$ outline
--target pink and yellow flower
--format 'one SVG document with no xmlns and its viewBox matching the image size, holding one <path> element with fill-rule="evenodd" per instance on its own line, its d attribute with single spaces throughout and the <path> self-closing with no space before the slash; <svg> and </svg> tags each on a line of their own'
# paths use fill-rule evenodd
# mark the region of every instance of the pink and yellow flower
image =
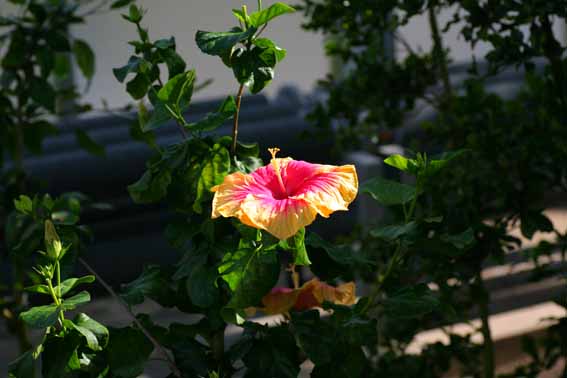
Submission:
<svg viewBox="0 0 567 378">
<path fill-rule="evenodd" d="M 355 284 L 351 282 L 334 287 L 316 279 L 312 279 L 296 289 L 284 288 L 274 288 L 270 293 L 263 297 L 262 302 L 264 307 L 260 309 L 267 314 L 281 314 L 289 312 L 291 310 L 301 311 L 321 306 L 325 302 L 344 305 L 352 305 L 356 302 L 355 289 Z"/>
<path fill-rule="evenodd" d="M 328 218 L 333 211 L 348 210 L 348 205 L 355 199 L 358 189 L 358 181 L 354 165 L 333 166 L 329 165 L 313 164 L 303 161 L 297 161 L 290 158 L 275 158 L 279 148 L 269 149 L 272 155 L 271 163 L 249 174 L 238 172 L 226 176 L 223 183 L 210 189 L 215 193 L 212 206 L 212 218 L 222 217 L 235 217 L 248 226 L 264 230 L 282 240 L 291 237 L 302 228 L 312 223 L 318 214 Z"/>
</svg>

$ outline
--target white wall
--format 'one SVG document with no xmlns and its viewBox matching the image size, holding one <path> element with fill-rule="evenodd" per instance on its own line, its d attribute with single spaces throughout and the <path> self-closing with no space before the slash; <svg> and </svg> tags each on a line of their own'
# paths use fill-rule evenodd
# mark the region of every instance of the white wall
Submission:
<svg viewBox="0 0 567 378">
<path fill-rule="evenodd" d="M 197 94 L 196 98 L 207 98 L 225 95 L 237 91 L 237 85 L 230 70 L 223 65 L 219 58 L 203 54 L 195 44 L 194 37 L 197 30 L 224 31 L 237 24 L 231 13 L 231 8 L 239 8 L 242 2 L 234 0 L 138 0 L 138 4 L 148 11 L 143 24 L 149 26 L 151 40 L 175 36 L 180 54 L 185 58 L 191 68 L 195 68 L 199 79 L 204 80 L 210 78 L 214 79 L 213 84 Z M 86 24 L 73 28 L 72 33 L 75 37 L 82 38 L 90 42 L 97 56 L 97 72 L 86 100 L 100 107 L 102 97 L 113 106 L 120 106 L 129 102 L 124 85 L 117 82 L 112 73 L 112 68 L 118 67 L 126 63 L 134 48 L 127 45 L 128 41 L 136 38 L 135 26 L 120 18 L 118 11 L 106 14 L 91 16 Z M 285 15 L 271 23 L 264 35 L 273 38 L 280 46 L 288 50 L 288 57 L 277 66 L 275 79 L 265 93 L 272 96 L 282 85 L 291 84 L 295 85 L 302 91 L 310 91 L 317 80 L 325 75 L 328 69 L 328 62 L 324 55 L 322 37 L 302 30 L 299 26 L 303 17 L 300 13 Z M 250 10 L 256 9 L 256 1 L 246 1 Z M 269 6 L 272 1 L 264 0 L 264 7 Z"/>
</svg>

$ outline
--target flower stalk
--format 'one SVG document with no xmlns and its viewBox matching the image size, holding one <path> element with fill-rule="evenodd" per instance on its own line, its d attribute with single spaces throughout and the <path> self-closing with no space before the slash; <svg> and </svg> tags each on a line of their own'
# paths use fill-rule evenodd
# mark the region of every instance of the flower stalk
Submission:
<svg viewBox="0 0 567 378">
<path fill-rule="evenodd" d="M 232 135 L 231 152 L 232 156 L 236 156 L 237 141 L 238 135 L 239 118 L 240 110 L 244 88 L 244 83 L 239 86 L 238 92 L 236 98 L 236 110 L 234 116 Z"/>
</svg>

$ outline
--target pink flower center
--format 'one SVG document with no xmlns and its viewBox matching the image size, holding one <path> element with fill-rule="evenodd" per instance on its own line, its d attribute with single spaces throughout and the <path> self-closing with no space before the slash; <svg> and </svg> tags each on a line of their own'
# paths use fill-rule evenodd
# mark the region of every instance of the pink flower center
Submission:
<svg viewBox="0 0 567 378">
<path fill-rule="evenodd" d="M 274 199 L 281 200 L 285 199 L 289 197 L 289 193 L 286 187 L 283 182 L 281 174 L 280 167 L 279 163 L 276 158 L 276 154 L 280 151 L 279 148 L 270 148 L 269 151 L 271 153 L 272 157 L 271 163 L 277 178 L 277 186 L 275 189 L 272 184 L 270 188 L 273 195 Z"/>
</svg>

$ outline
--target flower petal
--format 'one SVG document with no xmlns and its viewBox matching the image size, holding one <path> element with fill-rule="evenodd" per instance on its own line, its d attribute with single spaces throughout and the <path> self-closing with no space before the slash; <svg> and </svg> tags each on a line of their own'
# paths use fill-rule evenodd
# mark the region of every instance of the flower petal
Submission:
<svg viewBox="0 0 567 378">
<path fill-rule="evenodd" d="M 240 207 L 241 203 L 252 190 L 251 185 L 253 179 L 249 176 L 240 172 L 236 172 L 225 177 L 223 183 L 212 188 L 211 191 L 215 192 L 212 205 L 212 218 L 216 218 L 220 216 L 229 217 L 240 217 L 241 212 Z"/>
<path fill-rule="evenodd" d="M 292 309 L 296 311 L 301 311 L 321 306 L 325 302 L 349 306 L 355 304 L 356 300 L 355 291 L 356 290 L 354 282 L 345 283 L 335 287 L 331 286 L 315 278 L 303 284 L 300 288 L 294 289 L 277 287 L 273 289 L 270 293 L 263 297 L 262 302 L 264 306 L 261 310 L 265 313 L 270 315 L 275 314 L 287 313 Z"/>
<path fill-rule="evenodd" d="M 316 209 L 318 213 L 324 217 L 328 217 L 332 212 L 340 210 L 348 210 L 348 205 L 355 199 L 358 189 L 358 179 L 354 165 L 347 165 L 339 166 L 312 164 L 301 161 L 291 161 L 285 167 L 285 183 L 291 198 L 302 198 L 309 202 Z"/>
<path fill-rule="evenodd" d="M 275 314 L 279 314 L 288 312 L 293 307 L 297 300 L 298 294 L 299 296 L 299 291 L 288 288 L 274 288 L 271 292 L 262 298 L 262 304 L 264 305 L 263 312 L 269 315 Z"/>
<path fill-rule="evenodd" d="M 242 216 L 239 218 L 242 222 L 248 225 L 265 230 L 282 241 L 294 235 L 302 228 L 312 223 L 316 216 L 317 212 L 308 202 L 302 199 L 287 199 L 277 200 L 271 197 L 263 196 L 250 195 L 245 198 L 241 205 Z"/>
<path fill-rule="evenodd" d="M 355 290 L 355 286 L 354 282 L 347 282 L 349 283 L 342 284 L 336 287 L 331 286 L 325 283 L 321 283 L 314 292 L 314 294 L 317 299 L 321 304 L 326 301 L 336 304 L 347 305 L 351 305 L 355 304 L 356 300 Z"/>
</svg>

